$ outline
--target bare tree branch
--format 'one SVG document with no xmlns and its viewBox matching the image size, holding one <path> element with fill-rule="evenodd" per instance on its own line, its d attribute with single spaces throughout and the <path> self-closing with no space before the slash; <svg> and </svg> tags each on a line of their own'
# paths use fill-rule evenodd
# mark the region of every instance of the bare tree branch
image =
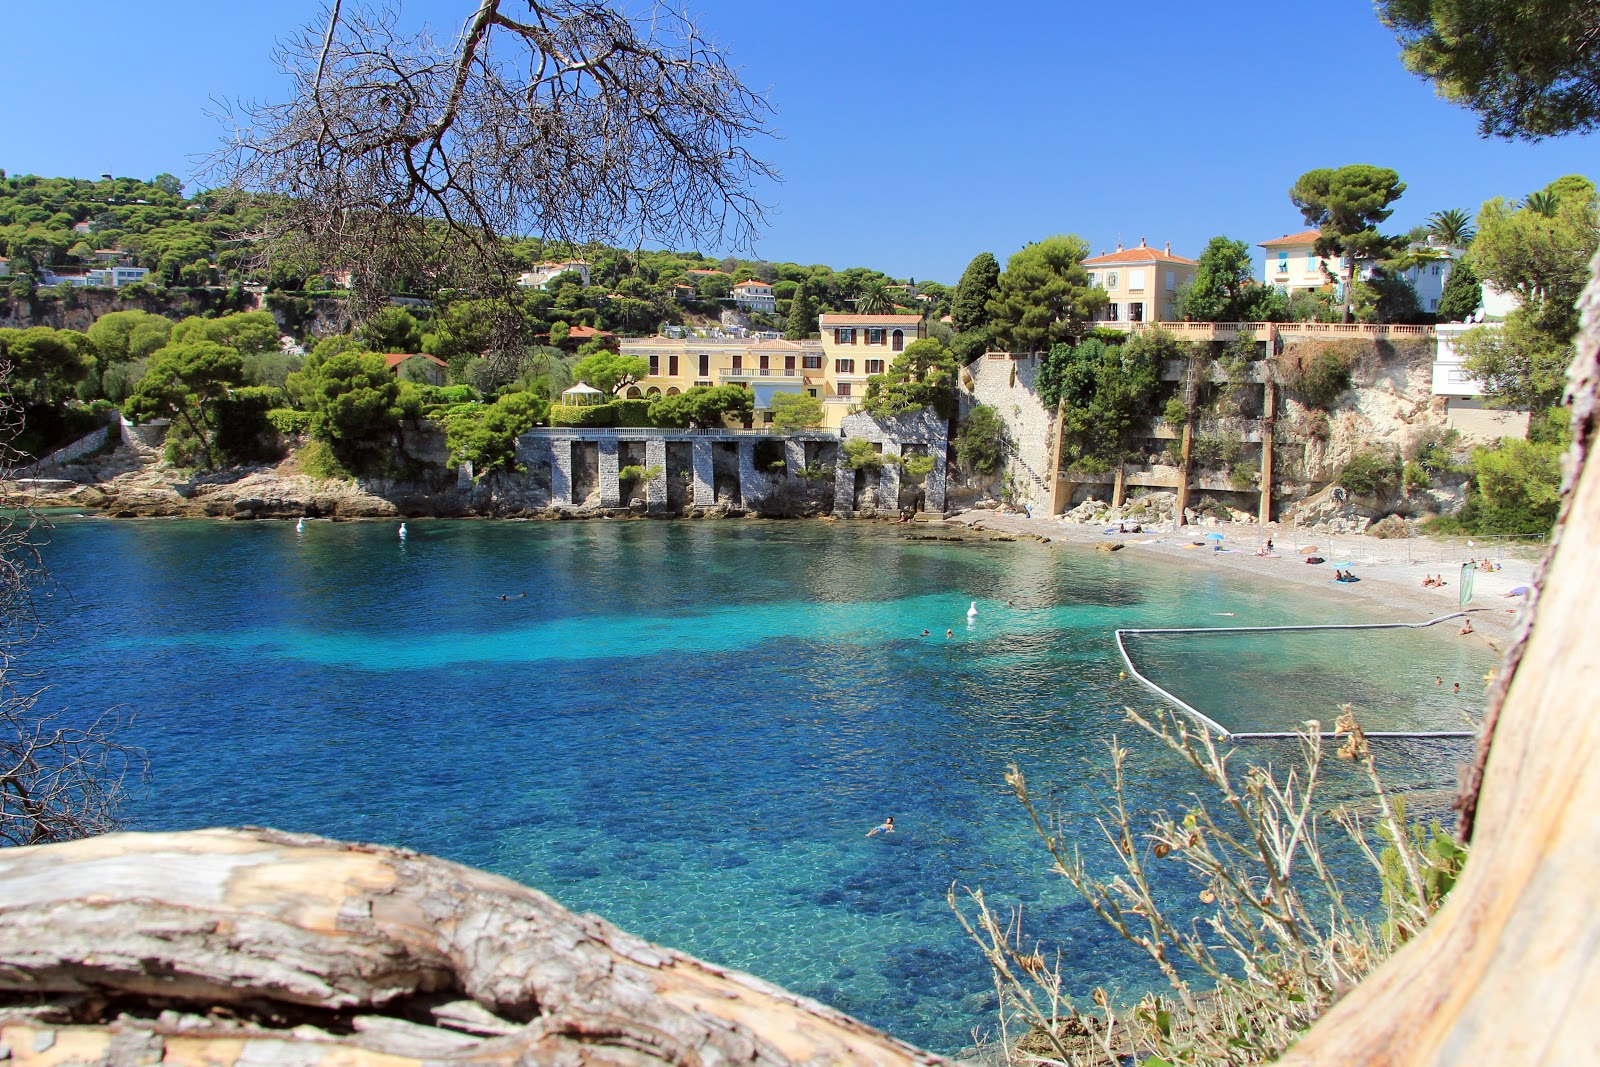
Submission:
<svg viewBox="0 0 1600 1067">
<path fill-rule="evenodd" d="M 493 295 L 509 293 L 516 282 L 506 241 L 529 236 L 578 246 L 589 242 L 748 245 L 765 214 L 753 186 L 777 175 L 748 148 L 768 131 L 769 108 L 688 16 L 655 6 L 638 18 L 603 0 L 479 0 L 476 11 L 447 45 L 398 28 L 395 8 L 331 4 L 326 24 L 303 29 L 280 45 L 279 62 L 295 83 L 287 102 L 242 104 L 224 148 L 210 161 L 213 177 L 268 204 L 270 224 L 256 239 L 263 252 L 294 255 L 351 274 L 352 316 L 359 320 L 375 311 L 399 284 L 432 291 L 453 286 Z"/>
</svg>

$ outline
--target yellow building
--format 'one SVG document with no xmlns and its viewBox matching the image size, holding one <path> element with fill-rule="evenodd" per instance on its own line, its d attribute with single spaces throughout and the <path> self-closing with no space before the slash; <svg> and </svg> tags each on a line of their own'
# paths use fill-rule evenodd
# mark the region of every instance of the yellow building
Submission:
<svg viewBox="0 0 1600 1067">
<path fill-rule="evenodd" d="M 1259 243 L 1265 251 L 1262 280 L 1265 284 L 1274 286 L 1287 294 L 1300 290 L 1315 290 L 1338 285 L 1344 273 L 1340 257 L 1324 257 L 1317 254 L 1314 246 L 1320 235 L 1320 230 L 1310 229 Z"/>
<path fill-rule="evenodd" d="M 649 360 L 648 377 L 622 391 L 625 399 L 677 394 L 693 386 L 738 385 L 753 390 L 758 426 L 768 420 L 772 395 L 781 391 L 817 397 L 824 405 L 824 429 L 836 429 L 861 402 L 869 375 L 886 372 L 895 355 L 924 333 L 922 318 L 914 314 L 858 315 L 826 314 L 819 317 L 822 340 L 652 337 L 622 340 L 621 353 Z"/>
<path fill-rule="evenodd" d="M 1137 248 L 1123 249 L 1120 244 L 1115 252 L 1085 259 L 1082 265 L 1089 271 L 1090 284 L 1104 289 L 1110 300 L 1097 316 L 1097 321 L 1118 322 L 1172 321 L 1179 317 L 1175 304 L 1178 292 L 1194 280 L 1196 261 L 1171 254 L 1169 242 L 1163 251 L 1149 248 L 1142 237 Z"/>
</svg>

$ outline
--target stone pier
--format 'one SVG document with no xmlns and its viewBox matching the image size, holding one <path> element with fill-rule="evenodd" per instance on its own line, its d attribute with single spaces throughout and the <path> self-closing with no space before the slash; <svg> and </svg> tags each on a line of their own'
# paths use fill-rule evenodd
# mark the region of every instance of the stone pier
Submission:
<svg viewBox="0 0 1600 1067">
<path fill-rule="evenodd" d="M 856 472 L 849 464 L 841 448 L 835 471 L 835 484 L 833 514 L 837 516 L 848 516 L 854 511 L 854 491 Z"/>
<path fill-rule="evenodd" d="M 800 472 L 805 468 L 805 445 L 804 441 L 791 438 L 787 438 L 783 441 L 785 461 L 785 472 L 788 477 L 798 477 Z"/>
<path fill-rule="evenodd" d="M 738 443 L 738 465 L 741 501 L 743 507 L 748 509 L 758 506 L 769 494 L 768 476 L 756 466 L 755 459 L 756 440 L 750 439 L 740 439 Z"/>
<path fill-rule="evenodd" d="M 618 507 L 621 503 L 619 479 L 618 440 L 614 437 L 603 437 L 598 442 L 598 480 L 600 495 L 600 506 L 606 508 Z"/>
<path fill-rule="evenodd" d="M 877 496 L 879 509 L 893 510 L 898 508 L 900 481 L 900 468 L 897 462 L 891 461 L 887 457 L 899 458 L 902 454 L 900 442 L 890 439 L 883 442 L 883 454 L 886 460 L 880 470 Z"/>
<path fill-rule="evenodd" d="M 714 442 L 707 438 L 697 438 L 692 441 L 692 505 L 699 507 L 710 507 L 715 505 L 714 460 Z"/>
<path fill-rule="evenodd" d="M 666 509 L 668 496 L 667 479 L 667 444 L 665 439 L 660 437 L 647 438 L 645 442 L 646 467 L 658 469 L 660 471 L 645 484 L 647 507 L 650 512 L 659 512 Z"/>
<path fill-rule="evenodd" d="M 573 504 L 573 441 L 567 438 L 553 438 L 550 442 L 551 466 L 551 504 Z"/>
<path fill-rule="evenodd" d="M 948 467 L 946 450 L 942 445 L 935 447 L 933 451 L 934 467 L 928 476 L 925 485 L 924 507 L 928 512 L 941 513 L 945 510 Z"/>
</svg>

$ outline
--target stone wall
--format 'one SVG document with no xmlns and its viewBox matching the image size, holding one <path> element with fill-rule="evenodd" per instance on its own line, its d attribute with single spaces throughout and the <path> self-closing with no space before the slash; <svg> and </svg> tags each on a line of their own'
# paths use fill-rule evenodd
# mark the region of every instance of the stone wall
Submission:
<svg viewBox="0 0 1600 1067">
<path fill-rule="evenodd" d="M 1017 503 L 1040 507 L 1048 505 L 1051 472 L 1050 437 L 1054 424 L 1054 413 L 1046 409 L 1034 391 L 1040 364 L 1038 357 L 1013 357 L 1003 353 L 990 353 L 969 364 L 960 377 L 964 387 L 961 398 L 963 416 L 975 404 L 985 404 L 995 409 L 1004 423 L 1012 445 L 1002 477 L 1012 484 Z"/>
</svg>

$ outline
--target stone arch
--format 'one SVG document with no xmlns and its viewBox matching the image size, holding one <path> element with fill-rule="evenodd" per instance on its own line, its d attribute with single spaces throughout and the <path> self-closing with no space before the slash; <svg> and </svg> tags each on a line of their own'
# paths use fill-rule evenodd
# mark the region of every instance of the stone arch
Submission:
<svg viewBox="0 0 1600 1067">
<path fill-rule="evenodd" d="M 680 390 L 677 386 L 672 386 L 667 388 L 665 396 L 675 396 L 680 394 Z"/>
<path fill-rule="evenodd" d="M 899 352 L 904 350 L 904 331 L 900 329 L 894 329 L 891 335 L 891 345 L 892 351 Z"/>
<path fill-rule="evenodd" d="M 655 397 L 661 395 L 660 387 L 652 386 L 646 389 L 645 393 L 645 397 Z"/>
<path fill-rule="evenodd" d="M 632 386 L 627 390 L 626 399 L 640 399 L 643 394 L 638 386 Z"/>
</svg>

